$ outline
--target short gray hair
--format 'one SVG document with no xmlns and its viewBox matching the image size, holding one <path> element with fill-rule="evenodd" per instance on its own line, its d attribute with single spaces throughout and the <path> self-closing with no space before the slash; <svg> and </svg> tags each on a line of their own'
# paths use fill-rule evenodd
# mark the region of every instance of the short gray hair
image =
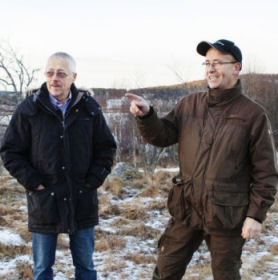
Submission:
<svg viewBox="0 0 278 280">
<path fill-rule="evenodd" d="M 57 57 L 67 61 L 69 65 L 70 70 L 72 73 L 76 73 L 76 63 L 73 57 L 67 53 L 63 52 L 57 52 L 53 54 L 48 58 L 48 60 L 52 58 Z"/>
</svg>

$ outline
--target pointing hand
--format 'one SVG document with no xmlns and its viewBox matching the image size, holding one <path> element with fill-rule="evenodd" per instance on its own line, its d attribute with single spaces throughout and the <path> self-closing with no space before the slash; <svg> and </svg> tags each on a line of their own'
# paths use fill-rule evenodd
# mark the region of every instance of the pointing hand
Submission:
<svg viewBox="0 0 278 280">
<path fill-rule="evenodd" d="M 125 96 L 132 100 L 130 106 L 130 111 L 133 115 L 142 117 L 142 116 L 146 115 L 149 111 L 150 110 L 150 106 L 149 105 L 145 99 L 137 95 L 130 93 L 126 93 Z"/>
</svg>

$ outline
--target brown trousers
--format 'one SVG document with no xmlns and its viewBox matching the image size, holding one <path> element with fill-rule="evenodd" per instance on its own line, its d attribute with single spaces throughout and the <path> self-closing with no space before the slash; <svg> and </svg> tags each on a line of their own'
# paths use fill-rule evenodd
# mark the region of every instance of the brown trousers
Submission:
<svg viewBox="0 0 278 280">
<path fill-rule="evenodd" d="M 156 267 L 153 276 L 153 280 L 181 280 L 192 257 L 194 252 L 198 249 L 203 240 L 205 240 L 211 255 L 211 264 L 214 280 L 237 280 L 241 279 L 239 271 L 241 266 L 241 256 L 244 240 L 239 236 L 227 236 L 205 235 L 203 231 L 190 228 L 183 223 L 175 222 L 171 220 L 164 233 L 159 240 L 158 245 L 158 258 Z"/>
</svg>

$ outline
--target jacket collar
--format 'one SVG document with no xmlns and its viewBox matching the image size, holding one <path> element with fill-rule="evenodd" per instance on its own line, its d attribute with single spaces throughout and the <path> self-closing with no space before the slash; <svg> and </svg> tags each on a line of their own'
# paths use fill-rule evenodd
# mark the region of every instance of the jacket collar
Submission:
<svg viewBox="0 0 278 280">
<path fill-rule="evenodd" d="M 214 89 L 209 89 L 208 94 L 208 104 L 210 107 L 215 106 L 219 106 L 224 105 L 232 101 L 238 97 L 242 94 L 242 89 L 240 80 L 238 80 L 234 88 L 224 90 Z"/>
<path fill-rule="evenodd" d="M 42 105 L 52 109 L 52 111 L 54 111 L 56 110 L 49 100 L 49 92 L 47 88 L 46 83 L 43 83 L 40 89 L 35 93 L 33 97 L 33 101 L 39 100 Z M 81 98 L 84 94 L 84 92 L 79 92 L 75 85 L 73 84 L 72 83 L 70 90 L 72 94 L 72 97 L 70 102 L 68 106 L 68 108 L 72 107 L 74 105 L 79 102 Z"/>
</svg>

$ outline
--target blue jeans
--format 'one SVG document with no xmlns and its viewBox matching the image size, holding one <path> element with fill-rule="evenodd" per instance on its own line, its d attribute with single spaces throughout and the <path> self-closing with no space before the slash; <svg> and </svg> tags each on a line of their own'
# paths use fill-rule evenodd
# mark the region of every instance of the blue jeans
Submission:
<svg viewBox="0 0 278 280">
<path fill-rule="evenodd" d="M 74 266 L 75 266 L 75 280 L 97 280 L 97 275 L 94 266 L 92 258 L 94 249 L 94 227 L 89 228 L 77 231 L 74 235 L 69 235 L 70 241 L 70 248 Z M 57 240 L 58 234 L 50 234 L 32 233 L 32 242 L 34 265 L 34 280 L 53 280 L 53 273 L 52 266 L 54 265 Z"/>
</svg>

